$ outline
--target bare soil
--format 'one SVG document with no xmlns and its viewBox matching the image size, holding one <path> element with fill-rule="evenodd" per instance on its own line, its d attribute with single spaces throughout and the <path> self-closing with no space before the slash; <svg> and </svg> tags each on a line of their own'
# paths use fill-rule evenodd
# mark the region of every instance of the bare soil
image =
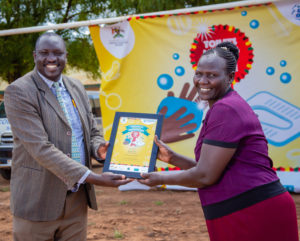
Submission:
<svg viewBox="0 0 300 241">
<path fill-rule="evenodd" d="M 99 208 L 99 211 L 89 210 L 88 223 L 88 231 L 87 240 L 92 241 L 120 240 L 129 241 L 182 241 L 186 240 L 195 241 L 209 241 L 209 239 L 201 206 L 196 191 L 174 191 L 162 189 L 153 189 L 146 191 L 120 191 L 116 188 L 96 187 L 97 200 Z M 0 177 L 0 241 L 8 241 L 12 240 L 12 217 L 9 207 L 9 202 L 10 195 L 9 182 Z M 300 194 L 292 194 L 296 204 L 298 217 L 298 226 L 300 231 Z M 94 171 L 99 173 L 102 169 L 98 163 L 94 163 Z"/>
</svg>

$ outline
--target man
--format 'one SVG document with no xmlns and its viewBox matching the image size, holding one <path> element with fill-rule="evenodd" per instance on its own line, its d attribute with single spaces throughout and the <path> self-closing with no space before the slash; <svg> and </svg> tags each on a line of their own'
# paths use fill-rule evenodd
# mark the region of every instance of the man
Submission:
<svg viewBox="0 0 300 241">
<path fill-rule="evenodd" d="M 62 75 L 67 59 L 65 43 L 59 35 L 51 32 L 47 32 L 40 36 L 36 43 L 34 54 L 35 69 L 13 82 L 5 91 L 5 106 L 8 119 L 11 125 L 14 138 L 14 145 L 12 165 L 11 190 L 11 208 L 13 215 L 13 230 L 14 240 L 18 241 L 66 240 L 78 241 L 86 240 L 87 218 L 87 205 L 93 209 L 97 209 L 95 194 L 93 184 L 107 186 L 117 186 L 131 182 L 122 175 L 116 175 L 111 173 L 97 174 L 90 171 L 91 165 L 91 156 L 105 158 L 108 145 L 96 128 L 96 123 L 92 115 L 88 97 L 82 84 L 78 81 Z"/>
</svg>

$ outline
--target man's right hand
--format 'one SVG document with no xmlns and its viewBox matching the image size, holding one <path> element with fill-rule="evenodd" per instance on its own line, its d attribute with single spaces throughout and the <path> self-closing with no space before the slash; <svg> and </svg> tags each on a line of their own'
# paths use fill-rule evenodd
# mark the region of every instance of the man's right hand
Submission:
<svg viewBox="0 0 300 241">
<path fill-rule="evenodd" d="M 101 186 L 114 187 L 118 187 L 118 186 L 126 184 L 132 181 L 134 180 L 132 179 L 126 178 L 125 175 L 118 174 L 114 174 L 110 172 L 106 172 L 101 174 L 98 174 L 91 172 L 86 179 L 86 182 L 89 183 Z"/>
</svg>

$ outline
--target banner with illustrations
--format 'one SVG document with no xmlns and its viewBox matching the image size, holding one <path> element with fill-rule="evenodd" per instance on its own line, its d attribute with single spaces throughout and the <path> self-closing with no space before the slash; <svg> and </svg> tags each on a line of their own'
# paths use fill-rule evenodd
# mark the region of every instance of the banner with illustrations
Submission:
<svg viewBox="0 0 300 241">
<path fill-rule="evenodd" d="M 269 144 L 270 155 L 274 162 L 274 166 L 284 185 L 291 191 L 300 192 L 300 66 L 299 62 L 300 44 L 300 4 L 298 0 L 273 2 L 246 6 L 238 6 L 243 2 L 237 2 L 235 7 L 211 10 L 202 10 L 173 14 L 151 15 L 128 17 L 127 21 L 103 26 L 90 26 L 90 31 L 99 60 L 102 72 L 100 99 L 105 137 L 109 141 L 115 111 L 150 113 L 160 113 L 165 114 L 164 126 L 162 132 L 164 139 L 173 149 L 182 154 L 193 157 L 196 140 L 207 110 L 206 106 L 196 102 L 197 97 L 192 81 L 197 62 L 203 52 L 223 41 L 230 41 L 236 44 L 240 51 L 240 55 L 233 87 L 249 104 L 258 116 Z M 173 168 L 163 163 L 159 163 L 159 170 L 172 170 Z"/>
</svg>

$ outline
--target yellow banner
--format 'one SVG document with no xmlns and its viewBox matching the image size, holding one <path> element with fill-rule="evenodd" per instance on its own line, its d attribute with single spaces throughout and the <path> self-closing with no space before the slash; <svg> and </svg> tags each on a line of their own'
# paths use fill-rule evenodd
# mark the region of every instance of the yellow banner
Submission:
<svg viewBox="0 0 300 241">
<path fill-rule="evenodd" d="M 238 7 L 213 11 L 203 11 L 172 15 L 142 16 L 130 18 L 126 21 L 102 27 L 98 26 L 90 26 L 90 31 L 103 73 L 102 77 L 100 99 L 105 137 L 109 139 L 115 111 L 150 113 L 164 112 L 169 129 L 162 130 L 171 134 L 167 138 L 170 147 L 182 154 L 193 157 L 195 144 L 201 124 L 206 112 L 205 106 L 199 106 L 194 102 L 197 97 L 192 90 L 194 70 L 200 55 L 208 49 L 223 41 L 232 41 L 240 48 L 240 57 L 236 77 L 234 83 L 234 88 L 250 105 L 259 117 L 269 144 L 269 149 L 271 157 L 277 170 L 297 171 L 300 164 L 300 73 L 299 68 L 300 38 L 300 4 L 296 0 L 245 7 Z M 192 120 L 181 119 L 188 114 L 195 114 Z"/>
</svg>

